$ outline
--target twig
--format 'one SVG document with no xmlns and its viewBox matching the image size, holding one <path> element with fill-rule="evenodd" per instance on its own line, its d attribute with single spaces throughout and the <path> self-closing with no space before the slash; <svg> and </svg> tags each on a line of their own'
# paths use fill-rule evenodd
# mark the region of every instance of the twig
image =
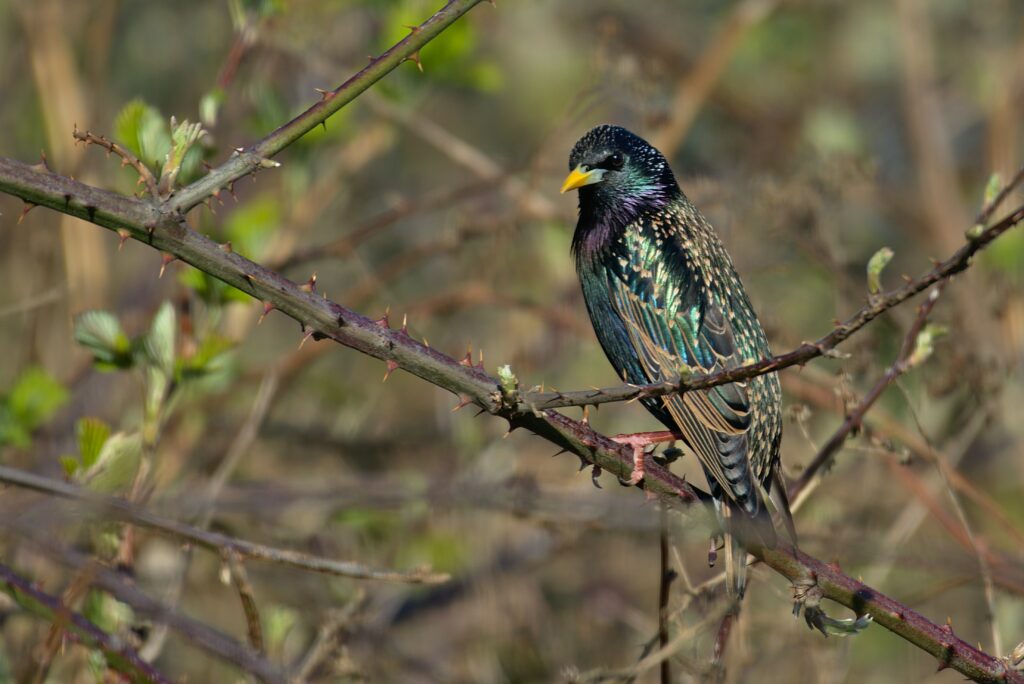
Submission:
<svg viewBox="0 0 1024 684">
<path fill-rule="evenodd" d="M 73 132 L 73 136 L 76 140 L 90 144 L 95 144 L 107 150 L 108 154 L 113 153 L 120 157 L 122 161 L 122 166 L 130 166 L 139 174 L 139 181 L 144 183 L 151 197 L 155 200 L 160 200 L 156 179 L 148 167 L 127 148 L 103 136 L 97 136 L 88 131 L 83 132 L 76 127 Z"/>
<path fill-rule="evenodd" d="M 265 648 L 260 617 L 253 589 L 238 552 L 228 548 L 223 554 L 230 576 L 230 580 L 237 590 L 242 605 L 246 620 L 249 643 L 258 653 L 263 653 Z"/>
<path fill-rule="evenodd" d="M 672 580 L 675 578 L 669 562 L 669 541 L 667 511 L 663 506 L 660 513 L 659 548 L 659 589 L 658 612 L 658 643 L 662 650 L 669 644 L 668 616 L 668 607 Z M 666 658 L 660 664 L 660 678 L 661 684 L 671 684 L 671 672 L 670 661 Z"/>
<path fill-rule="evenodd" d="M 978 539 L 971 525 L 959 498 L 953 488 L 945 468 L 943 468 L 937 457 L 933 457 L 933 464 L 942 480 L 944 486 L 977 560 L 981 576 L 991 630 L 993 653 L 1004 653 L 996 608 L 994 585 L 991 567 L 986 553 L 987 549 Z M 898 385 L 903 393 L 911 414 L 919 433 L 928 445 L 934 456 L 934 450 L 907 393 Z"/>
<path fill-rule="evenodd" d="M 918 308 L 917 316 L 906 334 L 897 358 L 890 366 L 837 430 L 819 451 L 811 462 L 789 488 L 789 498 L 795 505 L 817 473 L 829 463 L 845 442 L 850 433 L 859 428 L 862 424 L 864 417 L 886 389 L 911 367 L 910 361 L 917 341 L 934 306 L 941 294 L 945 281 L 940 281 L 932 290 L 925 300 Z"/>
<path fill-rule="evenodd" d="M 419 584 L 439 583 L 449 580 L 449 575 L 420 570 L 405 573 L 373 568 L 354 562 L 333 560 L 293 551 L 266 546 L 193 527 L 183 523 L 163 518 L 136 507 L 121 499 L 96 494 L 80 487 L 5 466 L 0 466 L 0 481 L 47 494 L 88 503 L 121 519 L 154 529 L 184 541 L 194 543 L 220 553 L 231 551 L 243 557 L 287 565 L 305 570 L 353 578 Z"/>
<path fill-rule="evenodd" d="M 327 620 L 321 627 L 313 644 L 299 662 L 294 665 L 296 673 L 295 679 L 299 682 L 304 682 L 312 676 L 320 665 L 337 648 L 339 637 L 364 606 L 366 601 L 366 593 L 360 589 L 354 597 L 340 610 L 330 613 Z"/>
<path fill-rule="evenodd" d="M 36 583 L 21 576 L 5 565 L 0 564 L 0 589 L 28 611 L 52 621 L 56 624 L 60 622 L 67 635 L 71 636 L 87 646 L 102 651 L 109 665 L 114 669 L 135 681 L 150 682 L 158 684 L 170 684 L 170 680 L 141 658 L 133 648 L 118 637 L 107 633 L 79 613 L 72 611 L 58 598 L 39 589 Z"/>
</svg>

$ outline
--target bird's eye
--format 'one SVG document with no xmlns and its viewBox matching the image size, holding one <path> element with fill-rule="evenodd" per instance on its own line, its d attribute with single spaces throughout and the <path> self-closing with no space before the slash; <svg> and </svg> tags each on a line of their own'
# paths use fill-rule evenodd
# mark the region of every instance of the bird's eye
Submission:
<svg viewBox="0 0 1024 684">
<path fill-rule="evenodd" d="M 624 163 L 624 158 L 622 154 L 618 152 L 615 152 L 608 157 L 607 162 L 608 167 L 612 169 L 621 169 Z"/>
</svg>

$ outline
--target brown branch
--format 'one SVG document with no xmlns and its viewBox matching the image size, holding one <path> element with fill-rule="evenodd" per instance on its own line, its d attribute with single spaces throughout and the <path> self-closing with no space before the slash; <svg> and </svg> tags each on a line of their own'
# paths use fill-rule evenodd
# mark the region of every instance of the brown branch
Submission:
<svg viewBox="0 0 1024 684">
<path fill-rule="evenodd" d="M 151 197 L 155 200 L 160 200 L 156 179 L 148 167 L 127 148 L 103 136 L 97 136 L 88 131 L 83 132 L 76 127 L 73 131 L 73 137 L 78 141 L 97 145 L 107 150 L 108 154 L 113 153 L 120 157 L 122 166 L 130 166 L 139 174 L 139 182 L 143 182 Z"/>
<path fill-rule="evenodd" d="M 26 610 L 61 625 L 61 637 L 68 636 L 91 648 L 100 650 L 104 655 L 110 667 L 135 681 L 169 684 L 170 680 L 139 656 L 137 652 L 122 639 L 108 633 L 80 614 L 69 609 L 62 600 L 41 590 L 35 582 L 21 576 L 5 565 L 0 564 L 0 589 Z"/>
<path fill-rule="evenodd" d="M 242 605 L 246 620 L 249 643 L 258 653 L 263 653 L 265 649 L 261 621 L 253 589 L 239 554 L 233 550 L 227 548 L 223 554 L 231 580 L 237 591 Z"/>
<path fill-rule="evenodd" d="M 153 529 L 183 541 L 199 545 L 221 554 L 231 552 L 243 557 L 286 565 L 309 571 L 353 578 L 419 584 L 434 584 L 448 581 L 448 574 L 417 570 L 406 573 L 374 568 L 355 562 L 334 560 L 310 555 L 295 551 L 266 546 L 194 527 L 158 516 L 135 506 L 122 499 L 101 495 L 74 485 L 5 466 L 0 466 L 0 482 L 55 496 L 89 504 L 120 519 Z"/>
</svg>

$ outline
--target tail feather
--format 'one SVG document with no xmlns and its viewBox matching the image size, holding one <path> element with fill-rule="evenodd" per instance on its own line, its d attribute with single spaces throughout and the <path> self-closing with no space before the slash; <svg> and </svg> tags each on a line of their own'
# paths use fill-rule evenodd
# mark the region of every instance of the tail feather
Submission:
<svg viewBox="0 0 1024 684">
<path fill-rule="evenodd" d="M 748 557 L 747 546 L 756 545 L 772 548 L 777 544 L 778 539 L 770 512 L 766 505 L 759 506 L 756 514 L 751 516 L 731 502 L 715 499 L 715 509 L 723 532 L 724 542 L 726 579 L 729 594 L 738 600 L 743 598 L 746 587 Z"/>
</svg>

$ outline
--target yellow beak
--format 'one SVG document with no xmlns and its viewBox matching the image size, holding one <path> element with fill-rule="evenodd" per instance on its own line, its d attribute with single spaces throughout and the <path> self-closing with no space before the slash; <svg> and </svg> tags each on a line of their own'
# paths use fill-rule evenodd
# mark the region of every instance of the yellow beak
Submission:
<svg viewBox="0 0 1024 684">
<path fill-rule="evenodd" d="M 571 171 L 565 180 L 560 191 L 562 193 L 601 181 L 605 171 L 598 169 L 585 170 L 585 166 L 581 164 Z"/>
</svg>

